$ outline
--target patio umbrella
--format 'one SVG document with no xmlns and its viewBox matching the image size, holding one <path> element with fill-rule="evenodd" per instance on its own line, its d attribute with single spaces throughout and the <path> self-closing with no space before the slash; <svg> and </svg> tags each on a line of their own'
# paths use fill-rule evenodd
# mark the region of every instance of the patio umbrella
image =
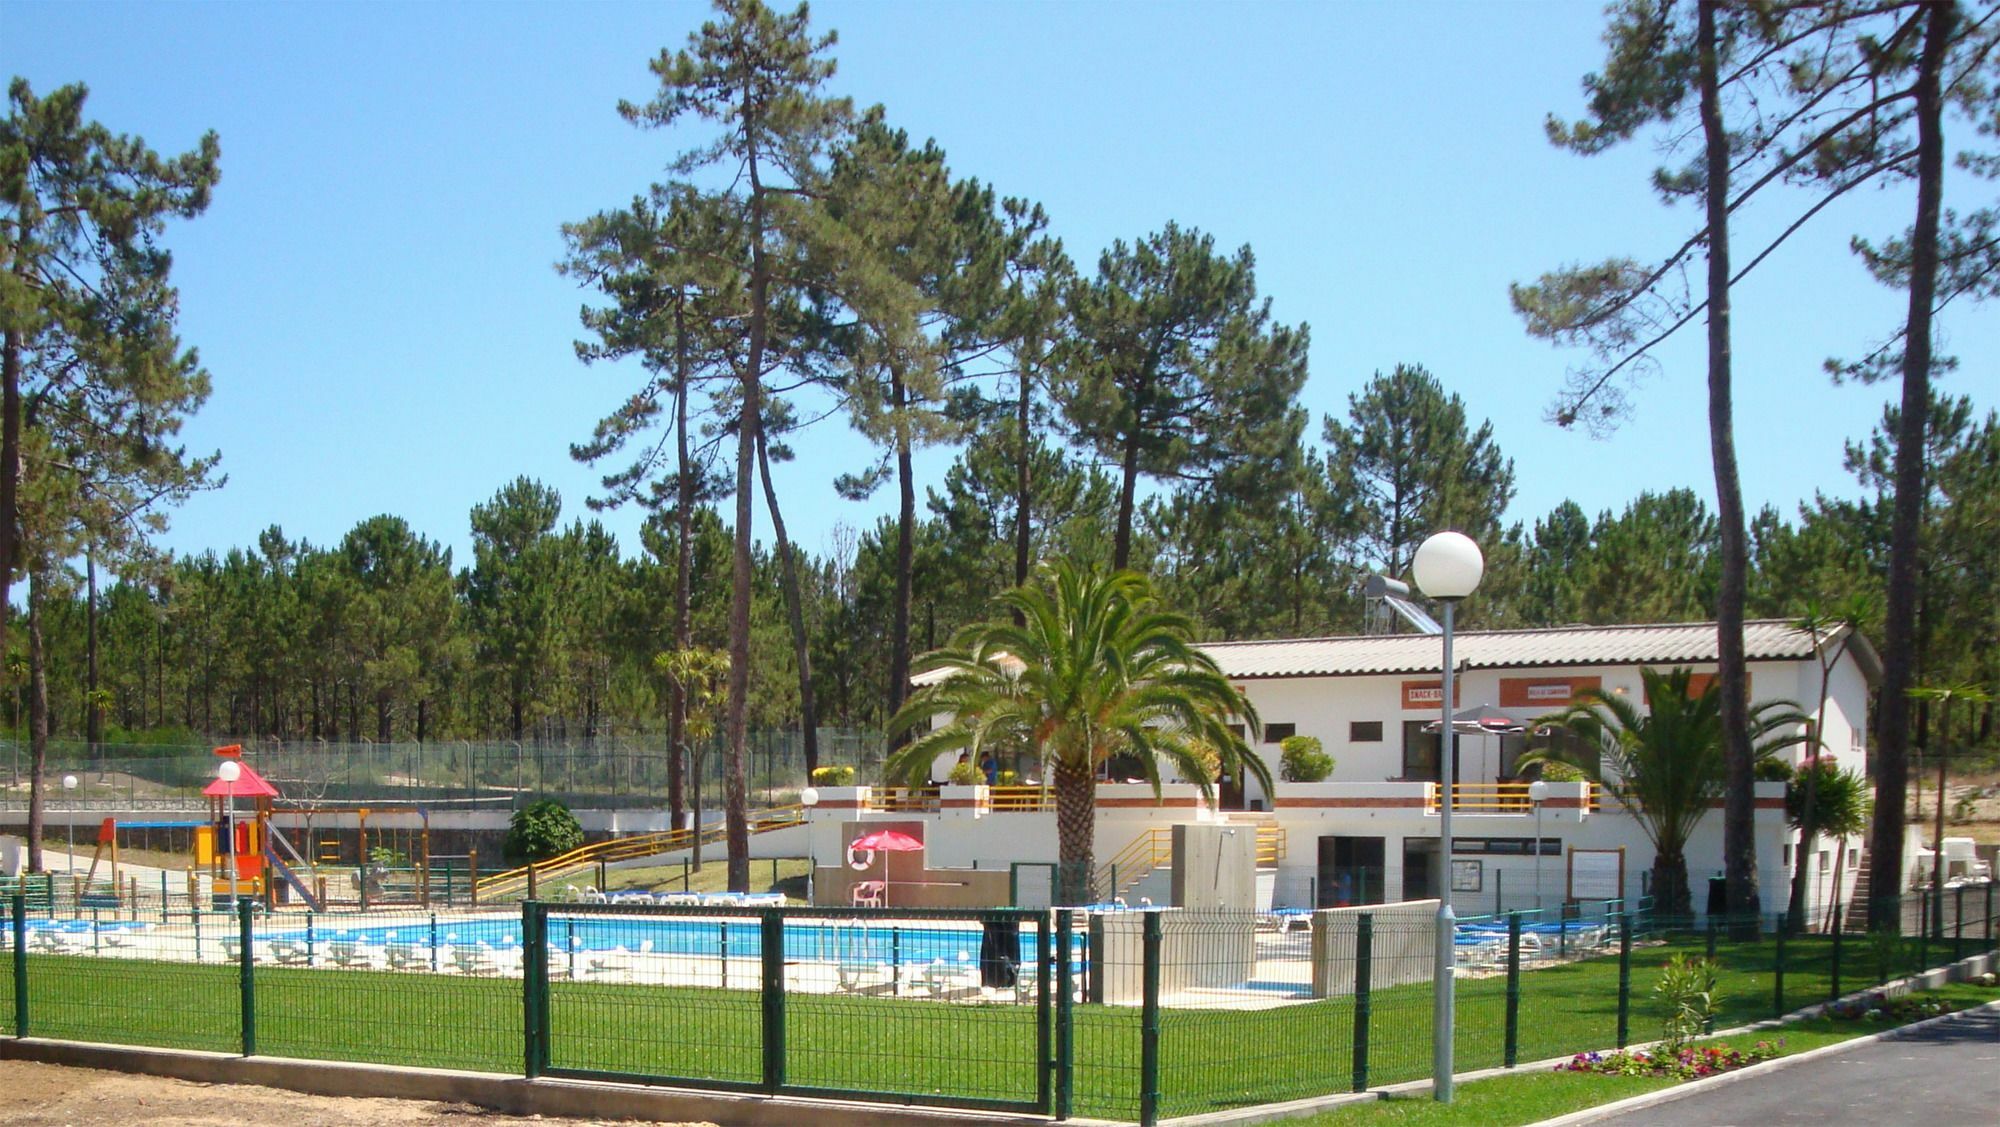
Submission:
<svg viewBox="0 0 2000 1127">
<path fill-rule="evenodd" d="M 1482 704 L 1464 709 L 1453 714 L 1452 729 L 1455 734 L 1472 734 L 1486 736 L 1517 734 L 1527 731 L 1522 723 L 1491 705 Z M 1435 732 L 1441 728 L 1442 722 L 1438 720 L 1425 725 L 1424 731 Z M 1485 745 L 1481 744 L 1481 764 L 1483 769 L 1485 757 Z"/>
<path fill-rule="evenodd" d="M 871 855 L 856 867 L 865 868 L 873 859 L 872 854 L 876 853 L 922 851 L 925 844 L 920 840 L 902 832 L 884 829 L 872 832 L 855 839 L 849 846 L 850 855 L 866 853 Z M 883 862 L 883 903 L 886 907 L 888 882 L 887 859 L 884 855 Z"/>
</svg>

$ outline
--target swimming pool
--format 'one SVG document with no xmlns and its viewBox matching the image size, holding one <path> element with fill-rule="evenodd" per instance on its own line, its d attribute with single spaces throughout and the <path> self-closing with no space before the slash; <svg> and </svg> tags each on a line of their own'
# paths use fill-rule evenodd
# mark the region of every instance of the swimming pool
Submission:
<svg viewBox="0 0 2000 1127">
<path fill-rule="evenodd" d="M 610 917 L 578 915 L 549 918 L 547 935 L 551 958 L 569 951 L 602 952 L 616 949 L 709 958 L 751 958 L 763 955 L 762 929 L 758 921 L 625 916 Z M 915 965 L 979 960 L 985 935 L 980 927 L 921 924 L 893 925 L 793 921 L 785 923 L 783 956 L 786 960 Z M 362 945 L 463 946 L 520 947 L 523 927 L 519 918 L 493 917 L 369 926 L 339 926 L 339 920 L 316 924 L 312 929 L 298 928 L 257 933 L 258 940 L 349 942 Z M 1038 941 L 1031 929 L 1022 931 L 1015 959 L 1032 962 Z M 1080 962 L 1085 952 L 1085 937 L 1076 935 L 1072 945 Z"/>
</svg>

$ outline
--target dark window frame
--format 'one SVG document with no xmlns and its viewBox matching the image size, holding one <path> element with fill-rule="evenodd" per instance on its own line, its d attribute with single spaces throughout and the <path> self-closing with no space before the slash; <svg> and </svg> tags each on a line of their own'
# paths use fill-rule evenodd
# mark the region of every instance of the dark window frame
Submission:
<svg viewBox="0 0 2000 1127">
<path fill-rule="evenodd" d="M 1349 743 L 1380 743 L 1385 741 L 1385 724 L 1381 721 L 1350 721 Z M 1372 730 L 1372 735 L 1366 734 Z"/>
<path fill-rule="evenodd" d="M 1283 739 L 1292 737 L 1297 734 L 1297 724 L 1292 722 L 1272 722 L 1264 725 L 1262 733 L 1263 743 L 1273 745 L 1281 743 Z"/>
</svg>

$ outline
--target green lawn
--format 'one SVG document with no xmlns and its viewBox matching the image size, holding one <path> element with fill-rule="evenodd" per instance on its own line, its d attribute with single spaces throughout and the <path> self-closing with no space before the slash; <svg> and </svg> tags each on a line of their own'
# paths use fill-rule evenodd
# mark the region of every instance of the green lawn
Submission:
<svg viewBox="0 0 2000 1127">
<path fill-rule="evenodd" d="M 259 966 L 255 973 L 257 1050 L 265 1054 L 509 1072 L 523 1067 L 521 983 L 516 979 Z M 1035 1094 L 1036 1012 L 1034 1006 L 943 1004 L 934 1001 L 798 993 L 786 997 L 787 1080 L 794 1085 L 959 1099 L 1030 1100 Z M 756 991 L 559 981 L 551 984 L 551 1065 L 695 1081 L 754 1083 L 761 1078 L 761 1009 Z M 1162 1015 L 1160 1112 L 1166 1116 L 1348 1091 L 1353 1085 L 1353 1001 L 1339 998 L 1259 1010 L 1167 1008 Z M 29 955 L 31 1032 L 44 1036 L 226 1051 L 239 1048 L 239 981 L 235 965 Z M 1609 1046 L 1615 1041 L 1617 959 L 1613 956 L 1523 973 L 1519 1022 L 1520 1062 Z M 1075 1114 L 1130 1119 L 1138 1117 L 1141 1042 L 1137 1007 L 1077 1006 L 1075 1010 Z M 1367 1083 L 1378 1087 L 1429 1075 L 1431 987 L 1420 983 L 1374 992 Z M 1462 1071 L 1501 1064 L 1504 1051 L 1505 978 L 1460 981 L 1457 1065 Z M 1724 1026 L 1774 1016 L 1771 943 L 1723 946 Z M 1631 1039 L 1640 1042 L 1658 1035 L 1650 986 L 1670 952 L 1703 949 L 1699 939 L 1634 948 Z M 1787 1010 L 1827 997 L 1826 940 L 1788 943 Z M 1532 1095 L 1503 1097 L 1555 1109 L 1578 1088 L 1569 1077 L 1536 1077 Z M 1849 942 L 1843 986 L 1865 986 L 1858 947 Z M 0 1016 L 12 1012 L 12 978 L 0 974 Z M 1582 1077 L 1593 1093 L 1617 1087 L 1612 1080 Z M 1434 1114 L 1388 1108 L 1382 1114 Z"/>
</svg>

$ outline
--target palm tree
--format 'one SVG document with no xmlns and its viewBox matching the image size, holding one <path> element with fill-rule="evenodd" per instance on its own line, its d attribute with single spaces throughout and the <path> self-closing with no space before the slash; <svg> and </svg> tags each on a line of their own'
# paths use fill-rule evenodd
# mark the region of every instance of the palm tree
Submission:
<svg viewBox="0 0 2000 1127">
<path fill-rule="evenodd" d="M 1698 694 L 1691 691 L 1693 674 L 1683 667 L 1663 673 L 1653 669 L 1640 670 L 1650 711 L 1645 713 L 1627 698 L 1598 688 L 1583 689 L 1569 708 L 1535 722 L 1569 731 L 1599 754 L 1578 754 L 1573 746 L 1561 744 L 1529 752 L 1522 763 L 1557 761 L 1571 764 L 1608 791 L 1633 814 L 1656 849 L 1651 890 L 1660 910 L 1669 917 L 1693 915 L 1684 849 L 1694 829 L 1727 788 L 1719 679 L 1711 678 Z M 1806 717 L 1789 701 L 1767 701 L 1749 709 L 1753 759 L 1761 759 L 1801 740 Z"/>
<path fill-rule="evenodd" d="M 1842 839 L 1867 830 L 1871 807 L 1867 782 L 1861 774 L 1842 771 L 1830 757 L 1822 757 L 1816 750 L 1800 769 L 1786 793 L 1787 821 L 1800 833 L 1800 852 L 1810 849 L 1816 835 L 1829 835 Z M 1788 912 L 1788 920 L 1794 932 L 1804 930 L 1804 896 L 1798 896 Z M 1845 849 L 1834 867 L 1832 901 L 1838 901 L 1844 877 Z"/>
<path fill-rule="evenodd" d="M 1255 711 L 1208 657 L 1191 644 L 1192 620 L 1160 608 L 1148 580 L 1131 570 L 1105 574 L 1063 562 L 1042 568 L 1038 581 L 999 596 L 999 607 L 1020 619 L 974 624 L 959 632 L 950 646 L 920 659 L 917 672 L 944 671 L 944 678 L 919 688 L 890 722 L 890 733 L 908 732 L 935 715 L 951 718 L 897 751 L 884 767 L 888 777 L 920 784 L 939 754 L 963 750 L 976 761 L 984 750 L 1015 746 L 1049 765 L 1054 775 L 1059 853 L 1056 893 L 1059 904 L 1084 903 L 1089 897 L 1095 812 L 1094 791 L 1097 770 L 1114 757 L 1135 761 L 1159 794 L 1162 761 L 1212 797 L 1214 758 L 1227 773 L 1243 765 L 1268 788 L 1270 771 L 1229 722 L 1240 718 L 1253 734 L 1260 726 Z"/>
</svg>

